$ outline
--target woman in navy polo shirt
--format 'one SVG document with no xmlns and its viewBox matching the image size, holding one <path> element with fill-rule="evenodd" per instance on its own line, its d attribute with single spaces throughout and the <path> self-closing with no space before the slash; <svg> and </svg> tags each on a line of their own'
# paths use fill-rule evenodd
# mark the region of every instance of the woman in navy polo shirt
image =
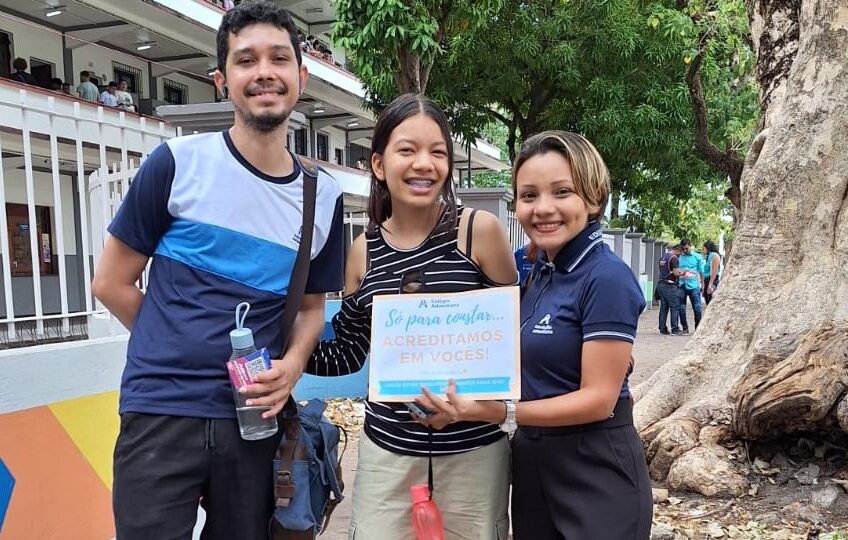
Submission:
<svg viewBox="0 0 848 540">
<path fill-rule="evenodd" d="M 528 138 L 516 160 L 513 176 L 517 216 L 530 240 L 540 249 L 541 264 L 536 265 L 526 285 L 521 305 L 521 366 L 522 400 L 517 404 L 488 401 L 473 401 L 457 396 L 454 383 L 449 386 L 446 401 L 425 390 L 419 404 L 445 413 L 455 420 L 483 420 L 517 430 L 513 442 L 513 474 L 512 517 L 515 540 L 577 539 L 638 540 L 649 538 L 652 513 L 651 487 L 642 444 L 633 425 L 631 400 L 627 383 L 638 318 L 645 306 L 644 296 L 631 270 L 604 244 L 600 222 L 609 196 L 609 173 L 600 155 L 590 142 L 575 133 L 549 131 Z"/>
</svg>

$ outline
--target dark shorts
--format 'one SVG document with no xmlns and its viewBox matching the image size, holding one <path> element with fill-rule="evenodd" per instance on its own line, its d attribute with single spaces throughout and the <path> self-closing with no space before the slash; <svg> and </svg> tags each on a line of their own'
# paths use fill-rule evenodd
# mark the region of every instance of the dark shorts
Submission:
<svg viewBox="0 0 848 540">
<path fill-rule="evenodd" d="M 121 427 L 114 454 L 113 506 L 117 537 L 121 540 L 191 540 L 199 503 L 207 511 L 202 540 L 267 540 L 269 523 L 273 510 L 273 458 L 282 433 L 260 441 L 244 441 L 240 436 L 236 420 L 194 418 L 126 413 L 121 416 Z"/>
<path fill-rule="evenodd" d="M 561 428 L 519 428 L 513 440 L 513 466 L 512 521 L 515 540 L 645 540 L 649 538 L 652 518 L 652 492 L 646 461 L 641 441 L 632 423 L 632 406 L 629 399 L 619 400 L 615 418 L 594 424 Z"/>
</svg>

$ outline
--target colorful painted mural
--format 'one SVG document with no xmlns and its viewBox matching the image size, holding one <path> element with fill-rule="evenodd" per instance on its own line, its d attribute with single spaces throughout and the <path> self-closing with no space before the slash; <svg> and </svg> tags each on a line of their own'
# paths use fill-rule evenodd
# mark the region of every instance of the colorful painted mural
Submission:
<svg viewBox="0 0 848 540">
<path fill-rule="evenodd" d="M 117 371 L 123 364 L 123 358 L 86 357 L 83 350 L 78 364 L 67 353 L 70 347 L 80 349 L 81 342 L 64 347 L 65 356 L 45 369 L 48 360 L 30 355 L 2 359 L 19 380 L 38 381 L 41 391 L 38 406 L 34 406 L 32 389 L 25 385 L 0 385 L 9 395 L 3 396 L 0 418 L 0 540 L 109 540 L 115 537 L 111 506 L 112 453 L 119 429 Z M 312 397 L 364 396 L 367 390 L 367 367 L 357 374 L 334 378 L 304 377 L 294 391 L 296 399 L 308 399 Z M 327 302 L 325 338 L 333 337 L 330 318 L 339 310 L 340 301 Z M 57 359 L 57 354 L 62 352 L 62 343 L 45 347 L 45 358 Z M 56 395 L 75 395 L 72 399 L 55 399 Z M 82 364 L 90 370 L 80 374 Z M 115 389 L 103 392 L 104 386 Z"/>
<path fill-rule="evenodd" d="M 0 457 L 16 480 L 10 495 L 9 504 L 0 535 L 3 540 L 55 539 L 106 540 L 115 537 L 111 509 L 111 452 L 118 430 L 117 391 L 104 393 L 0 415 Z"/>
</svg>

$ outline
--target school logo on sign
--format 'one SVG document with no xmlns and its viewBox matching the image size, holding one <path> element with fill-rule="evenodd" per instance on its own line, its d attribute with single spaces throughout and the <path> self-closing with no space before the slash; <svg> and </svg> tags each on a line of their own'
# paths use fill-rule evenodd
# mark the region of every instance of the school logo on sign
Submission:
<svg viewBox="0 0 848 540">
<path fill-rule="evenodd" d="M 536 334 L 547 335 L 553 335 L 553 328 L 550 323 L 551 319 L 551 314 L 547 313 L 534 327 L 532 333 Z"/>
</svg>

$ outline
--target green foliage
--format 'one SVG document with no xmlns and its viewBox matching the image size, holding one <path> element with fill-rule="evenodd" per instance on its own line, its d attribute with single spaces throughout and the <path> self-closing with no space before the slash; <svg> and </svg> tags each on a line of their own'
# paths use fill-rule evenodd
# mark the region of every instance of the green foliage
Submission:
<svg viewBox="0 0 848 540">
<path fill-rule="evenodd" d="M 396 96 L 401 85 L 400 78 L 415 75 L 425 75 L 442 54 L 445 36 L 470 29 L 492 17 L 501 4 L 501 0 L 335 0 L 336 21 L 333 28 L 333 41 L 349 53 L 354 70 L 364 83 L 368 94 L 368 102 L 377 112 Z M 427 90 L 425 82 L 421 91 Z"/>
<path fill-rule="evenodd" d="M 750 41 L 750 31 L 744 0 L 690 0 L 685 8 L 671 7 L 658 3 L 652 7 L 649 24 L 655 34 L 668 41 L 669 48 L 681 62 L 688 65 L 699 53 L 703 58 L 701 75 L 706 94 L 705 98 L 709 116 L 709 137 L 720 149 L 734 149 L 741 157 L 745 154 L 750 143 L 756 133 L 759 114 L 759 107 L 755 77 L 756 60 Z"/>
<path fill-rule="evenodd" d="M 678 199 L 667 194 L 647 195 L 628 201 L 628 211 L 621 217 L 611 223 L 612 227 L 628 227 L 645 233 L 650 236 L 670 242 L 675 242 L 685 237 L 690 239 L 699 247 L 706 240 L 718 241 L 722 234 L 727 242 L 733 238 L 733 229 L 731 215 L 732 208 L 730 202 L 723 194 L 727 187 L 727 180 L 718 183 L 706 182 L 695 185 L 687 199 Z"/>
<path fill-rule="evenodd" d="M 692 113 L 685 81 L 686 67 L 669 41 L 650 27 L 649 18 L 653 12 L 635 0 L 577 0 L 562 2 L 507 0 L 497 18 L 451 40 L 448 57 L 440 60 L 430 87 L 451 89 L 479 112 L 485 112 L 487 106 L 495 103 L 504 114 L 490 113 L 517 133 L 516 142 L 544 129 L 567 129 L 583 133 L 599 148 L 611 171 L 614 189 L 631 198 L 647 193 L 668 193 L 677 198 L 686 198 L 693 183 L 713 173 L 692 151 Z M 649 175 L 641 174 L 646 169 L 662 172 Z"/>
<path fill-rule="evenodd" d="M 745 151 L 757 126 L 758 105 L 752 73 L 755 63 L 750 47 L 743 0 L 691 0 L 681 9 L 676 0 L 456 0 L 337 0 L 336 42 L 351 54 L 354 67 L 368 89 L 368 101 L 377 112 L 398 93 L 398 75 L 409 62 L 409 51 L 424 65 L 433 62 L 426 93 L 446 109 L 455 133 L 467 141 L 486 134 L 501 144 L 503 156 L 512 156 L 524 138 L 545 129 L 566 129 L 583 133 L 598 147 L 610 168 L 614 189 L 628 200 L 631 213 L 624 217 L 646 230 L 676 236 L 688 228 L 714 223 L 703 234 L 710 235 L 720 229 L 725 208 L 702 203 L 705 188 L 719 193 L 726 180 L 695 154 L 693 147 L 693 113 L 686 81 L 687 66 L 697 54 L 703 55 L 702 74 L 710 117 L 710 137 L 718 146 Z M 475 186 L 509 186 L 509 173 L 475 174 Z M 500 126 L 495 137 L 491 137 L 492 126 Z"/>
<path fill-rule="evenodd" d="M 486 171 L 475 174 L 472 177 L 474 186 L 484 188 L 493 188 L 498 187 L 511 188 L 511 169 L 501 171 Z M 494 144 L 500 151 L 502 159 L 508 154 L 506 145 L 507 131 L 505 126 L 499 122 L 490 122 L 481 129 L 480 137 L 491 144 Z"/>
</svg>

